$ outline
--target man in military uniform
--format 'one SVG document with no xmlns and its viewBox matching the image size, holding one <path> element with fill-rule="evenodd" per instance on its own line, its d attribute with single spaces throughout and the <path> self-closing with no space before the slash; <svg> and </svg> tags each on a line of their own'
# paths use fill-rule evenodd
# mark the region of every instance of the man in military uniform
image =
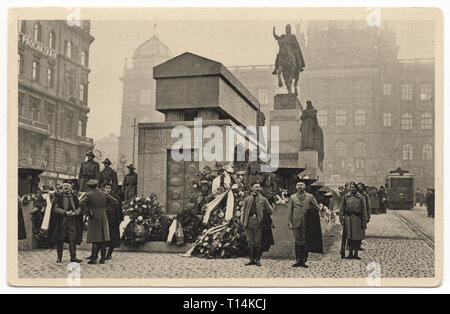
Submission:
<svg viewBox="0 0 450 314">
<path fill-rule="evenodd" d="M 260 259 L 262 252 L 263 229 L 264 215 L 272 215 L 272 208 L 267 199 L 260 194 L 261 188 L 260 183 L 256 182 L 251 187 L 252 194 L 244 200 L 243 210 L 241 216 L 241 223 L 245 230 L 249 249 L 249 257 L 250 261 L 245 265 L 252 265 L 261 266 Z"/>
<path fill-rule="evenodd" d="M 356 185 L 353 181 L 349 187 L 351 191 L 344 195 L 340 205 L 340 212 L 339 216 L 340 222 L 343 227 L 343 238 L 341 250 L 341 257 L 349 259 L 360 259 L 358 256 L 358 251 L 361 245 L 361 241 L 365 238 L 365 231 L 367 224 L 367 214 L 365 197 L 359 193 Z M 349 251 L 348 257 L 345 257 L 345 248 L 348 247 Z"/>
<path fill-rule="evenodd" d="M 301 72 L 302 72 L 305 66 L 305 62 L 302 54 L 300 46 L 297 40 L 296 36 L 291 33 L 291 28 L 290 24 L 287 24 L 285 29 L 287 33 L 280 36 L 278 36 L 275 32 L 275 27 L 273 27 L 273 35 L 275 39 L 275 40 L 279 41 L 280 40 L 285 40 L 288 42 L 292 52 L 294 54 L 296 62 L 296 66 L 300 73 Z M 278 53 L 275 62 L 275 68 L 273 72 L 272 73 L 273 75 L 277 75 L 277 73 L 279 65 L 279 55 Z"/>
<path fill-rule="evenodd" d="M 135 168 L 133 164 L 131 164 L 127 166 L 129 172 L 124 178 L 123 185 L 123 189 L 125 202 L 128 202 L 132 200 L 137 194 L 137 182 L 138 178 L 137 177 L 137 173 L 135 173 Z"/>
<path fill-rule="evenodd" d="M 85 155 L 87 156 L 87 161 L 82 162 L 81 165 L 79 174 L 79 178 L 80 192 L 85 192 L 88 190 L 87 187 L 87 182 L 92 179 L 97 180 L 97 182 L 100 178 L 100 167 L 98 163 L 94 160 L 95 156 L 94 152 L 89 152 Z"/>
<path fill-rule="evenodd" d="M 111 162 L 107 157 L 103 162 L 104 166 L 104 168 L 100 173 L 100 181 L 99 179 L 100 187 L 101 189 L 105 188 L 106 185 L 109 185 L 111 187 L 112 191 L 113 194 L 117 193 L 118 180 L 117 173 L 110 167 L 112 163 Z"/>
<path fill-rule="evenodd" d="M 289 229 L 293 230 L 295 242 L 295 247 L 296 263 L 291 266 L 293 267 L 298 267 L 309 268 L 306 264 L 309 252 L 322 253 L 322 237 L 320 225 L 319 206 L 314 196 L 306 192 L 306 185 L 302 182 L 298 182 L 296 185 L 297 192 L 292 195 L 288 203 L 288 225 Z"/>
<path fill-rule="evenodd" d="M 96 264 L 97 262 L 98 254 L 101 252 L 100 264 L 104 264 L 106 260 L 106 254 L 107 244 L 110 240 L 110 235 L 107 214 L 107 210 L 113 210 L 118 204 L 117 199 L 105 192 L 101 191 L 97 188 L 98 180 L 92 179 L 87 182 L 88 190 L 85 196 L 81 199 L 80 204 L 83 214 L 89 217 L 87 236 L 87 243 L 92 243 L 94 246 L 94 251 L 91 260 L 87 264 Z"/>
</svg>

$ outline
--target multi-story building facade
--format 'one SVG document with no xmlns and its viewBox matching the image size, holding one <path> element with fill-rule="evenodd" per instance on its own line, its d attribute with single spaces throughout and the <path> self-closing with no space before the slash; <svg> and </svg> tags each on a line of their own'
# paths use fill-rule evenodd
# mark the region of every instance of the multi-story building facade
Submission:
<svg viewBox="0 0 450 314">
<path fill-rule="evenodd" d="M 297 25 L 297 37 L 305 57 L 306 67 L 300 76 L 299 98 L 303 104 L 308 100 L 312 101 L 318 111 L 318 119 L 324 133 L 325 155 L 323 174 L 323 180 L 328 183 L 340 184 L 352 180 L 378 186 L 384 183 L 384 176 L 399 166 L 416 175 L 416 186 L 423 188 L 434 186 L 434 60 L 400 60 L 394 32 L 388 28 L 369 27 L 365 22 L 318 21 L 309 23 L 308 31 L 302 33 Z M 268 116 L 268 112 L 273 109 L 273 96 L 277 93 L 287 93 L 278 89 L 276 77 L 271 75 L 273 65 L 259 66 L 229 67 L 233 74 L 258 98 L 262 105 L 262 111 Z M 300 132 L 298 128 L 291 132 Z"/>
<path fill-rule="evenodd" d="M 118 169 L 118 176 L 120 182 L 126 172 L 126 165 L 132 163 L 138 168 L 137 161 L 138 151 L 137 142 L 137 124 L 143 122 L 164 122 L 164 115 L 155 109 L 155 94 L 156 84 L 153 75 L 153 67 L 171 58 L 172 54 L 169 48 L 161 42 L 157 36 L 153 35 L 152 37 L 137 48 L 132 57 L 133 65 L 129 68 L 125 59 L 124 75 L 120 78 L 123 83 L 123 98 L 121 127 L 119 140 Z"/>
<path fill-rule="evenodd" d="M 20 20 L 18 26 L 18 113 L 19 117 L 18 144 L 19 167 L 41 169 L 45 171 L 40 175 L 41 185 L 46 184 L 53 186 L 65 179 L 77 178 L 80 164 L 84 159 L 86 152 L 93 148 L 93 142 L 91 138 L 86 137 L 87 115 L 89 111 L 88 102 L 89 48 L 94 39 L 90 32 L 90 21 L 81 21 L 80 26 L 69 26 L 66 21 L 52 20 Z"/>
</svg>

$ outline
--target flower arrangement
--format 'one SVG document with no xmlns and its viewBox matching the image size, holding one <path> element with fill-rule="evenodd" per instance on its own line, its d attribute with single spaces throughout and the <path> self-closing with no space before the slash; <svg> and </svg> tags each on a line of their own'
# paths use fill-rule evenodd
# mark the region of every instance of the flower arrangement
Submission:
<svg viewBox="0 0 450 314">
<path fill-rule="evenodd" d="M 34 209 L 31 212 L 31 219 L 32 223 L 33 237 L 38 243 L 39 247 L 43 248 L 47 248 L 48 238 L 48 234 L 46 230 L 42 230 L 41 228 L 44 217 L 47 204 L 46 200 L 44 198 L 40 192 L 35 194 L 31 194 L 25 195 L 22 199 L 22 204 L 25 206 L 32 202 L 33 202 Z"/>
<path fill-rule="evenodd" d="M 183 209 L 178 212 L 176 217 L 177 221 L 181 224 L 183 231 L 184 237 L 184 241 L 189 243 L 193 243 L 201 233 L 203 226 L 201 218 L 191 209 Z"/>
<path fill-rule="evenodd" d="M 124 209 L 124 215 L 129 216 L 130 221 L 125 230 L 123 236 L 123 240 L 125 244 L 137 244 L 149 241 L 165 241 L 168 235 L 170 226 L 172 219 L 164 215 L 162 210 L 163 206 L 159 202 L 156 194 L 152 193 L 148 198 L 141 197 L 137 197 L 129 203 L 125 204 Z"/>
</svg>

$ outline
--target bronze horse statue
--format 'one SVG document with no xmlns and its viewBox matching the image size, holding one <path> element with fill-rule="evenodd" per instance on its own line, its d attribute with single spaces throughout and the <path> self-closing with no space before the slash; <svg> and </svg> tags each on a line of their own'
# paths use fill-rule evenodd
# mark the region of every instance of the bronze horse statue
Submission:
<svg viewBox="0 0 450 314">
<path fill-rule="evenodd" d="M 295 95 L 298 96 L 298 87 L 299 75 L 305 65 L 300 47 L 295 36 L 291 32 L 291 28 L 289 24 L 286 27 L 286 34 L 279 36 L 275 33 L 275 26 L 273 29 L 273 35 L 279 46 L 279 52 L 276 59 L 274 72 L 272 73 L 278 75 L 278 84 L 281 88 L 283 84 L 281 77 L 283 75 L 284 82 L 290 96 L 292 93 L 292 85 L 295 89 Z"/>
<path fill-rule="evenodd" d="M 292 93 L 292 83 L 295 90 L 295 94 L 297 97 L 298 93 L 299 70 L 297 66 L 295 56 L 293 52 L 290 48 L 289 41 L 282 39 L 278 40 L 279 48 L 279 66 L 277 71 L 278 79 L 278 83 L 279 87 L 283 87 L 283 83 L 281 77 L 282 76 L 289 95 L 293 94 Z"/>
</svg>

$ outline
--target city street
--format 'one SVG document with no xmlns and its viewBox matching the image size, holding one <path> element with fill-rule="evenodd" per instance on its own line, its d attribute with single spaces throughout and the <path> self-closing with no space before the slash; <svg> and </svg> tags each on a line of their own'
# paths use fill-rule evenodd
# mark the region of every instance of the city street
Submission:
<svg viewBox="0 0 450 314">
<path fill-rule="evenodd" d="M 427 217 L 425 208 L 416 208 L 411 211 L 389 211 L 384 215 L 373 215 L 367 231 L 367 238 L 363 243 L 364 251 L 360 253 L 361 260 L 342 260 L 339 254 L 341 225 L 329 226 L 329 232 L 324 234 L 324 255 L 311 254 L 308 263 L 309 269 L 290 267 L 293 263 L 291 243 L 282 235 L 291 232 L 285 230 L 282 223 L 283 214 L 274 214 L 274 221 L 277 226 L 274 233 L 276 245 L 269 252 L 264 254 L 261 267 L 245 267 L 246 258 L 228 259 L 204 259 L 192 257 L 183 257 L 178 254 L 170 254 L 119 252 L 115 253 L 112 260 L 103 265 L 87 265 L 84 261 L 81 265 L 81 278 L 231 278 L 362 278 L 368 275 L 367 265 L 373 262 L 380 264 L 382 278 L 428 278 L 434 276 L 434 249 L 419 235 L 397 216 L 404 217 L 423 234 L 434 237 L 433 220 Z M 66 252 L 62 264 L 56 264 L 56 252 L 48 250 L 19 251 L 19 278 L 63 278 L 67 276 L 66 265 L 68 261 L 68 252 Z M 79 257 L 83 258 L 89 255 L 89 251 L 79 251 Z"/>
</svg>

